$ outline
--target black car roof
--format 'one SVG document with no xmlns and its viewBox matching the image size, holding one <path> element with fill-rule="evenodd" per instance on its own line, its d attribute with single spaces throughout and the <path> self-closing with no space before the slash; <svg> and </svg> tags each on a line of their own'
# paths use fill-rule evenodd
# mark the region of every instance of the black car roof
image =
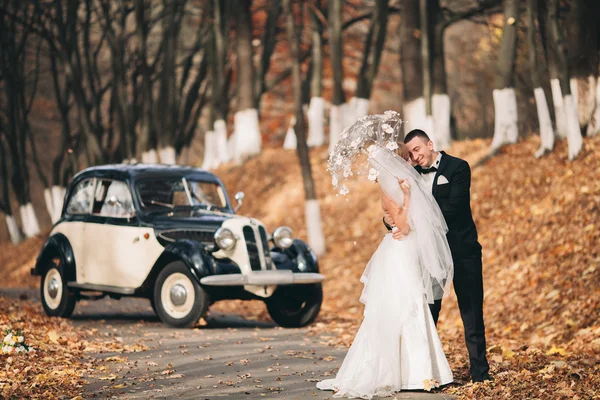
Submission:
<svg viewBox="0 0 600 400">
<path fill-rule="evenodd" d="M 220 182 L 217 176 L 210 172 L 196 167 L 176 165 L 150 164 L 108 164 L 90 167 L 83 170 L 74 176 L 73 181 L 78 181 L 82 179 L 94 177 L 100 177 L 124 180 L 129 179 L 137 180 L 142 179 L 177 177 L 185 177 L 214 182 Z"/>
</svg>

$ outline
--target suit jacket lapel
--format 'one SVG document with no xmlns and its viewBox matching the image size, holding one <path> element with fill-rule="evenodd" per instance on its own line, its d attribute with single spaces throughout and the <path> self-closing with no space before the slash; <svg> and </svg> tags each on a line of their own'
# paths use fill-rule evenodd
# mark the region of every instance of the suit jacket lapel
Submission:
<svg viewBox="0 0 600 400">
<path fill-rule="evenodd" d="M 442 156 L 440 162 L 440 163 L 435 174 L 435 175 L 432 187 L 432 193 L 434 197 L 436 196 L 437 188 L 437 181 L 439 176 L 443 170 L 447 163 L 448 159 L 445 152 L 441 151 Z"/>
</svg>

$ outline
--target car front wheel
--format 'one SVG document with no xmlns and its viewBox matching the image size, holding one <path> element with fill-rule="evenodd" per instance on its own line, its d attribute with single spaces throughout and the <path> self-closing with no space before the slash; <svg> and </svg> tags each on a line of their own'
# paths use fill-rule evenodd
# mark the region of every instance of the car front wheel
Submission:
<svg viewBox="0 0 600 400">
<path fill-rule="evenodd" d="M 317 316 L 320 310 L 323 298 L 322 285 L 318 283 L 309 285 L 286 286 L 278 288 L 272 297 L 266 300 L 267 309 L 272 319 L 281 326 L 286 327 L 302 327 L 311 323 Z"/>
<path fill-rule="evenodd" d="M 173 327 L 182 328 L 191 327 L 204 315 L 208 308 L 209 302 L 209 298 L 207 294 L 196 281 L 184 263 L 180 261 L 175 261 L 167 265 L 159 274 L 155 283 L 154 292 L 154 304 L 156 313 L 164 323 Z"/>
<path fill-rule="evenodd" d="M 57 259 L 45 272 L 41 277 L 40 296 L 45 313 L 49 316 L 69 318 L 72 314 L 76 304 L 76 298 L 74 294 L 69 291 L 60 262 Z"/>
</svg>

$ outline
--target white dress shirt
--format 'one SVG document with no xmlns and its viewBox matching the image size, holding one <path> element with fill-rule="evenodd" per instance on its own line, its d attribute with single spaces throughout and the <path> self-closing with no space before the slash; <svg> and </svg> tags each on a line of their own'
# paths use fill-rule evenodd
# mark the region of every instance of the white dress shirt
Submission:
<svg viewBox="0 0 600 400">
<path fill-rule="evenodd" d="M 435 181 L 436 172 L 431 172 L 426 174 L 422 174 L 422 176 L 429 185 L 433 191 L 434 179 Z M 428 168 L 434 167 L 438 169 L 442 158 L 442 153 L 438 151 L 438 155 L 431 166 Z"/>
</svg>

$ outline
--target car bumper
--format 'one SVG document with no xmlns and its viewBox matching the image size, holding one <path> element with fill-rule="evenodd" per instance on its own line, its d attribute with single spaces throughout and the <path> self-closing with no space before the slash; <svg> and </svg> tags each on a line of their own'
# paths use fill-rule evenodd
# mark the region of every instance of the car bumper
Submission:
<svg viewBox="0 0 600 400">
<path fill-rule="evenodd" d="M 317 273 L 294 273 L 289 270 L 280 270 L 278 271 L 258 271 L 247 274 L 236 274 L 216 275 L 204 277 L 200 281 L 201 284 L 211 286 L 232 286 L 255 285 L 263 286 L 274 285 L 307 284 L 321 283 L 324 279 L 324 275 Z"/>
</svg>

